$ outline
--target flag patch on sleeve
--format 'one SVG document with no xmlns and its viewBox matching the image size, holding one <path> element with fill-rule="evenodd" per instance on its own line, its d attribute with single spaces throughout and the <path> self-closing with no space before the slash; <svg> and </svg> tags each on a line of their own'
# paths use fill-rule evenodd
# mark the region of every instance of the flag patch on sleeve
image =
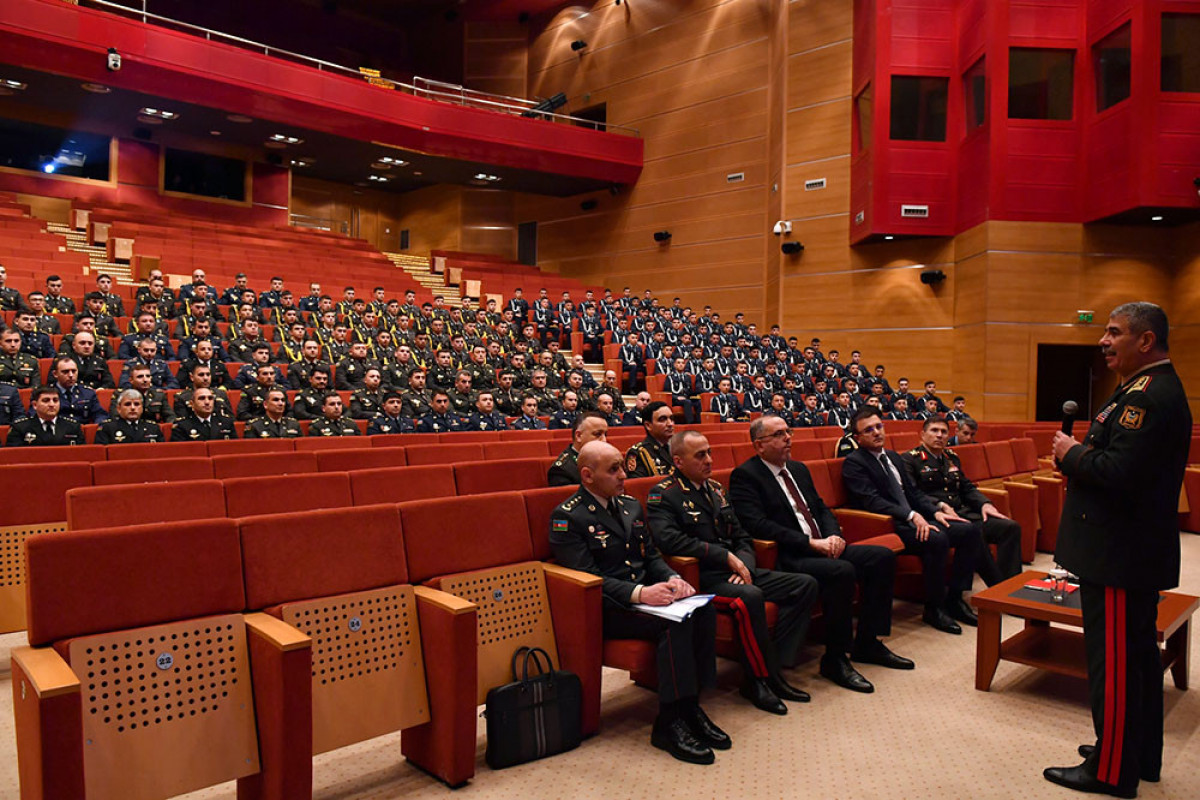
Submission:
<svg viewBox="0 0 1200 800">
<path fill-rule="evenodd" d="M 569 528 L 569 521 L 565 520 L 554 520 L 552 523 L 552 531 L 567 531 Z"/>
</svg>

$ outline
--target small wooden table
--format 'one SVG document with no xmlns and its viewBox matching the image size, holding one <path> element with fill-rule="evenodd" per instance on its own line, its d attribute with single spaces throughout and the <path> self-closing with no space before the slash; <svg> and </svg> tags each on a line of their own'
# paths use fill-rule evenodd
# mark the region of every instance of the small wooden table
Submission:
<svg viewBox="0 0 1200 800">
<path fill-rule="evenodd" d="M 1000 659 L 1013 661 L 1060 674 L 1086 679 L 1087 674 L 1083 632 L 1051 626 L 1051 622 L 1082 629 L 1082 613 L 1078 608 L 1052 603 L 1048 591 L 1044 601 L 1011 596 L 1029 581 L 1046 578 L 1047 572 L 1027 571 L 976 594 L 970 599 L 978 614 L 976 669 L 976 690 L 989 691 Z M 1170 669 L 1176 688 L 1188 689 L 1191 615 L 1200 607 L 1200 598 L 1173 592 L 1163 592 L 1156 624 L 1158 641 L 1162 644 L 1163 669 Z M 1001 619 L 1004 614 L 1024 618 L 1026 627 L 1020 632 L 1001 642 Z"/>
</svg>

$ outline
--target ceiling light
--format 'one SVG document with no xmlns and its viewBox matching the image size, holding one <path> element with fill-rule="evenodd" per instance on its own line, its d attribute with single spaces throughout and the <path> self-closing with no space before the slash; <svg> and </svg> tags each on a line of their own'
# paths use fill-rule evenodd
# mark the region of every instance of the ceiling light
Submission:
<svg viewBox="0 0 1200 800">
<path fill-rule="evenodd" d="M 893 240 L 895 236 L 891 235 L 887 235 L 883 236 L 884 240 Z"/>
<path fill-rule="evenodd" d="M 86 91 L 97 94 L 107 94 L 111 92 L 110 88 L 104 85 L 96 83 L 84 83 L 80 86 Z"/>
<path fill-rule="evenodd" d="M 0 79 L 0 87 L 2 87 L 14 91 L 22 91 L 27 89 L 27 84 L 19 81 L 8 79 Z"/>
<path fill-rule="evenodd" d="M 295 159 L 291 159 L 289 163 L 293 167 L 307 167 L 311 166 L 315 163 L 315 159 L 308 157 L 302 157 Z"/>
<path fill-rule="evenodd" d="M 380 157 L 376 163 L 392 166 L 405 166 L 409 164 L 409 162 L 404 160 L 387 156 Z"/>
<path fill-rule="evenodd" d="M 1164 220 L 1164 217 L 1161 215 L 1155 215 L 1151 217 L 1151 221 L 1154 222 L 1159 222 Z"/>
<path fill-rule="evenodd" d="M 422 176 L 423 174 L 423 172 L 419 171 L 414 171 L 413 174 L 415 176 Z"/>
<path fill-rule="evenodd" d="M 140 122 L 147 125 L 159 125 L 163 124 L 163 119 L 159 117 L 149 116 L 144 114 L 140 114 L 135 118 Z"/>
<path fill-rule="evenodd" d="M 368 179 L 371 181 L 382 183 L 386 183 L 391 179 L 387 177 L 379 175 L 370 175 Z"/>
<path fill-rule="evenodd" d="M 218 130 L 210 130 L 210 135 L 214 136 L 218 136 L 222 135 L 222 132 Z"/>
<path fill-rule="evenodd" d="M 42 172 L 49 174 L 53 174 L 56 170 L 56 165 L 51 162 L 43 165 Z"/>
<path fill-rule="evenodd" d="M 139 111 L 143 115 L 158 118 L 162 120 L 173 120 L 178 118 L 179 114 L 175 112 L 149 107 L 144 107 Z"/>
<path fill-rule="evenodd" d="M 233 114 L 226 117 L 230 122 L 241 124 L 247 124 L 253 122 L 254 120 L 248 116 Z"/>
<path fill-rule="evenodd" d="M 498 176 L 481 172 L 474 175 L 474 180 L 479 181 L 496 182 L 502 179 Z"/>
<path fill-rule="evenodd" d="M 274 134 L 270 137 L 270 141 L 279 142 L 288 145 L 297 145 L 303 143 L 304 140 L 298 137 L 281 134 Z"/>
</svg>

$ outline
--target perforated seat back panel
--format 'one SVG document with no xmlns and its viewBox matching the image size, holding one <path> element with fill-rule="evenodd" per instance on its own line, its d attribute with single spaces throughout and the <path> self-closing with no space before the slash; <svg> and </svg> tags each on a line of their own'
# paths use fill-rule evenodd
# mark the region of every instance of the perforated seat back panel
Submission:
<svg viewBox="0 0 1200 800">
<path fill-rule="evenodd" d="M 259 772 L 257 737 L 243 617 L 235 613 L 74 639 L 69 646 L 70 663 L 81 683 L 86 791 L 88 800 L 146 800 L 172 796 Z"/>
<path fill-rule="evenodd" d="M 488 689 L 512 681 L 511 663 L 514 652 L 523 646 L 544 648 L 550 655 L 556 669 L 558 662 L 553 625 L 542 566 L 539 562 L 526 562 L 491 569 L 459 574 L 440 579 L 441 590 L 467 600 L 478 606 L 478 703 L 484 703 Z"/>
<path fill-rule="evenodd" d="M 287 604 L 282 607 L 282 619 L 312 638 L 313 753 L 317 754 L 430 721 L 430 715 L 414 590 L 410 585 L 401 585 Z"/>
<path fill-rule="evenodd" d="M 67 523 L 63 521 L 41 523 L 28 525 L 0 527 L 0 633 L 24 630 L 26 626 L 26 602 L 25 591 L 26 575 L 25 540 L 32 535 L 67 531 Z"/>
</svg>

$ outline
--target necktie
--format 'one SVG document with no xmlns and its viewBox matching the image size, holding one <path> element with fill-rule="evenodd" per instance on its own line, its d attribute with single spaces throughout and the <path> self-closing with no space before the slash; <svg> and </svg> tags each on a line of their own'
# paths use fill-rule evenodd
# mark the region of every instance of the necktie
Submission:
<svg viewBox="0 0 1200 800">
<path fill-rule="evenodd" d="M 908 502 L 903 489 L 903 484 L 900 476 L 886 454 L 881 452 L 878 458 L 882 467 L 889 478 L 888 482 L 893 498 L 899 502 L 903 506 L 908 507 Z"/>
<path fill-rule="evenodd" d="M 823 538 L 819 528 L 791 475 L 785 466 L 779 473 L 783 479 L 793 503 L 804 519 L 810 530 L 812 538 Z"/>
<path fill-rule="evenodd" d="M 53 436 L 54 432 L 53 420 L 48 421 L 44 421 L 44 426 L 45 432 L 49 435 Z"/>
</svg>

